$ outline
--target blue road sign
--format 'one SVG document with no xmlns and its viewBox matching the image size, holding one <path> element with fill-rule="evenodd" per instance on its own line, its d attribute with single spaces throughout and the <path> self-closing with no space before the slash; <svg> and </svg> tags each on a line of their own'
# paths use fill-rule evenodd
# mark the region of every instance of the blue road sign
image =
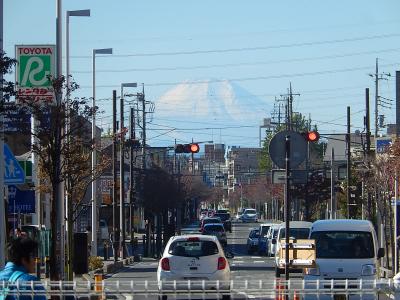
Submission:
<svg viewBox="0 0 400 300">
<path fill-rule="evenodd" d="M 4 182 L 6 185 L 19 184 L 24 184 L 25 182 L 25 175 L 24 171 L 10 149 L 7 144 L 4 143 L 4 155 L 5 165 Z"/>
<path fill-rule="evenodd" d="M 8 203 L 9 201 L 8 209 L 8 213 L 12 214 L 13 213 L 20 213 L 24 214 L 35 213 L 35 190 L 28 190 L 24 191 L 20 190 L 14 185 L 8 185 Z"/>
<path fill-rule="evenodd" d="M 376 153 L 384 153 L 388 150 L 392 143 L 392 139 L 390 138 L 380 138 L 376 139 Z"/>
</svg>

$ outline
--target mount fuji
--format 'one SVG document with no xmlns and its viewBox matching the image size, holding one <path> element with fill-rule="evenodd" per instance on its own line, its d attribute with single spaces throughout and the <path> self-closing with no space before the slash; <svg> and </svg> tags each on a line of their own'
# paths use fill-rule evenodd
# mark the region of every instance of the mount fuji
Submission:
<svg viewBox="0 0 400 300">
<path fill-rule="evenodd" d="M 258 136 L 259 126 L 262 122 L 263 118 L 269 117 L 273 106 L 273 101 L 268 101 L 254 95 L 236 83 L 227 80 L 211 79 L 205 80 L 185 81 L 175 86 L 166 92 L 155 101 L 155 107 L 154 122 L 178 128 L 168 135 L 182 141 L 190 141 L 194 135 L 196 140 L 218 138 L 219 133 L 219 142 L 234 145 L 253 146 L 258 145 Z"/>
</svg>

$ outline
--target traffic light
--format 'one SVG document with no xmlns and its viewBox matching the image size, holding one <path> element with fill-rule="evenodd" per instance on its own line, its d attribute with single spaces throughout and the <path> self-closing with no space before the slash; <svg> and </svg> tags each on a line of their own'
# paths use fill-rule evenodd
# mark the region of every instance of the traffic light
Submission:
<svg viewBox="0 0 400 300">
<path fill-rule="evenodd" d="M 317 142 L 319 140 L 320 136 L 318 132 L 316 131 L 307 131 L 309 132 L 305 132 L 302 134 L 306 140 L 306 141 L 311 142 Z"/>
<path fill-rule="evenodd" d="M 193 144 L 179 144 L 175 145 L 175 153 L 197 153 L 200 151 L 200 147 L 199 144 L 195 143 L 191 143 Z"/>
</svg>

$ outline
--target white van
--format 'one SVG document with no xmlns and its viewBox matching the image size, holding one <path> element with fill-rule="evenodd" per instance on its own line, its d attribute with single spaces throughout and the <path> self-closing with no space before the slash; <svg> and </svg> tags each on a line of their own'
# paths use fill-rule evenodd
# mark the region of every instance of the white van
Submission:
<svg viewBox="0 0 400 300">
<path fill-rule="evenodd" d="M 311 228 L 310 239 L 315 239 L 316 243 L 316 268 L 305 270 L 304 280 L 319 280 L 342 279 L 357 280 L 361 279 L 366 280 L 372 280 L 377 278 L 378 259 L 385 255 L 383 248 L 378 248 L 378 244 L 376 234 L 373 226 L 370 221 L 362 220 L 340 219 L 342 220 L 322 220 L 314 222 Z"/>
<path fill-rule="evenodd" d="M 310 231 L 312 224 L 311 222 L 299 221 L 290 221 L 289 226 L 289 239 L 308 239 Z M 271 242 L 276 245 L 275 266 L 275 273 L 276 277 L 280 277 L 280 275 L 284 273 L 285 265 L 280 263 L 280 259 L 279 255 L 281 247 L 280 241 L 286 237 L 285 232 L 286 232 L 285 225 L 284 221 L 279 228 L 277 238 L 273 238 Z M 301 272 L 301 270 L 292 268 L 289 270 L 292 272 L 294 271 Z"/>
</svg>

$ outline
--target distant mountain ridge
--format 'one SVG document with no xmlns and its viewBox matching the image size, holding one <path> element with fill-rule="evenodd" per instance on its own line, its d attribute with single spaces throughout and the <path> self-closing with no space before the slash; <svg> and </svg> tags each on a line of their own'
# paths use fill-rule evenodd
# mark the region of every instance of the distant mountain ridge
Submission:
<svg viewBox="0 0 400 300">
<path fill-rule="evenodd" d="M 241 123 L 250 121 L 255 122 L 261 122 L 262 118 L 269 117 L 272 107 L 272 101 L 267 101 L 254 95 L 236 83 L 225 80 L 220 80 L 206 79 L 208 80 L 186 81 L 181 83 L 164 93 L 156 102 L 156 117 L 175 117 L 206 121 L 219 121 L 232 124 L 237 122 Z"/>
</svg>

